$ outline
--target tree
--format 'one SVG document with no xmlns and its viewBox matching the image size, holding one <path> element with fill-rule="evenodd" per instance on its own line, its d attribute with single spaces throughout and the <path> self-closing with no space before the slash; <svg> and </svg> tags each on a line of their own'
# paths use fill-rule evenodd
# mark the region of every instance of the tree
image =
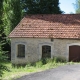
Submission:
<svg viewBox="0 0 80 80">
<path fill-rule="evenodd" d="M 3 15 L 3 19 L 4 31 L 7 36 L 10 32 L 11 30 L 11 25 L 12 25 L 11 21 L 13 13 L 11 7 L 10 3 L 11 5 L 11 0 L 4 0 L 3 3 L 3 13 L 4 11 Z"/>
<path fill-rule="evenodd" d="M 2 75 L 4 70 L 5 72 L 5 70 L 8 71 L 8 68 L 2 63 L 5 62 L 6 62 L 7 58 L 6 54 L 5 56 L 6 52 L 7 51 L 3 51 L 2 48 L 3 43 L 1 41 L 0 44 L 0 78 Z"/>
<path fill-rule="evenodd" d="M 3 22 L 4 32 L 5 36 L 4 34 L 5 37 L 9 35 L 9 33 L 16 27 L 14 26 L 18 26 L 17 25 L 21 19 L 22 15 L 21 7 L 21 3 L 20 0 L 3 0 Z M 5 51 L 9 51 L 5 54 L 8 54 L 9 59 L 8 57 L 9 61 L 11 59 L 11 55 L 10 51 L 11 53 L 10 49 L 11 51 L 10 47 L 10 43 L 9 39 L 5 38 L 4 39 L 3 43 L 4 43 L 6 44 L 2 45 L 2 50 Z"/>
<path fill-rule="evenodd" d="M 29 14 L 61 14 L 62 12 L 59 7 L 59 0 L 23 0 L 24 2 L 23 9 L 25 9 L 26 13 Z"/>
<path fill-rule="evenodd" d="M 2 43 L 4 35 L 4 31 L 2 18 L 3 10 L 3 0 L 0 0 L 0 76 L 2 76 L 4 70 L 7 70 L 7 67 L 2 64 L 1 62 L 5 61 L 7 57 L 4 55 L 5 53 L 6 52 L 2 50 L 2 47 L 3 43 Z"/>
<path fill-rule="evenodd" d="M 5 28 L 5 31 L 6 35 L 10 35 L 9 34 L 15 27 L 19 22 L 20 21 L 22 16 L 21 5 L 20 0 L 4 0 L 3 5 L 4 5 L 3 10 L 4 8 L 4 16 L 3 20 Z"/>
<path fill-rule="evenodd" d="M 3 33 L 3 29 L 2 24 L 3 24 L 2 19 L 3 10 L 2 12 L 3 6 L 3 0 L 0 0 L 0 42 L 2 39 L 2 37 L 1 37 Z"/>
<path fill-rule="evenodd" d="M 11 0 L 11 7 L 13 14 L 11 21 L 12 25 L 12 29 L 10 30 L 12 30 L 16 27 L 14 26 L 18 26 L 17 25 L 20 21 L 22 16 L 22 12 L 20 0 Z"/>
<path fill-rule="evenodd" d="M 80 0 L 76 0 L 76 5 L 75 3 L 76 8 L 76 12 L 77 14 L 80 13 Z"/>
</svg>

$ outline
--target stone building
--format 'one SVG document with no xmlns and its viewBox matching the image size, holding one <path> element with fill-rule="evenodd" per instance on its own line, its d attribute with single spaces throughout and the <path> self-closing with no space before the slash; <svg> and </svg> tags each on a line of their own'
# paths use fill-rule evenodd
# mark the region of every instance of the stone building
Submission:
<svg viewBox="0 0 80 80">
<path fill-rule="evenodd" d="M 10 34 L 9 36 L 11 40 L 11 60 L 13 64 L 25 64 L 29 62 L 35 62 L 41 59 L 42 58 L 48 58 L 59 57 L 63 59 L 66 59 L 68 61 L 80 61 L 80 14 L 60 14 L 56 15 L 50 14 L 38 14 L 36 15 L 26 15 L 15 28 Z"/>
</svg>

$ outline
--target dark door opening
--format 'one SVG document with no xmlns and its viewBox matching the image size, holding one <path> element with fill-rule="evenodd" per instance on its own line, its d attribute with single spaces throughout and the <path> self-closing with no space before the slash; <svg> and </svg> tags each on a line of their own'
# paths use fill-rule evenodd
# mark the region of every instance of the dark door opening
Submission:
<svg viewBox="0 0 80 80">
<path fill-rule="evenodd" d="M 42 58 L 51 58 L 51 46 L 45 45 L 43 45 L 42 48 Z"/>
<path fill-rule="evenodd" d="M 69 61 L 78 62 L 80 61 L 80 46 L 74 45 L 73 46 L 69 46 Z"/>
</svg>

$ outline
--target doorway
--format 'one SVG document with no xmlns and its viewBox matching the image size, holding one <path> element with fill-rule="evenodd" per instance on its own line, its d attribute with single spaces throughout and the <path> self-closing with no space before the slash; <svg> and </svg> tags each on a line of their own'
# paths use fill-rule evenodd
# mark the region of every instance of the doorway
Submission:
<svg viewBox="0 0 80 80">
<path fill-rule="evenodd" d="M 78 62 L 80 61 L 80 46 L 76 45 L 72 45 L 74 46 L 69 46 L 69 61 Z"/>
</svg>

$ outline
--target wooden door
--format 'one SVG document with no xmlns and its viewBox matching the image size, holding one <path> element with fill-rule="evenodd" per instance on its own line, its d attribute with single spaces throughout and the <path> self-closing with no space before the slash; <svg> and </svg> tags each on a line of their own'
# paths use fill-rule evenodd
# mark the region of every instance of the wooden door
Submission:
<svg viewBox="0 0 80 80">
<path fill-rule="evenodd" d="M 80 61 L 80 46 L 74 45 L 75 46 L 70 46 L 69 49 L 69 61 L 78 62 Z"/>
</svg>

